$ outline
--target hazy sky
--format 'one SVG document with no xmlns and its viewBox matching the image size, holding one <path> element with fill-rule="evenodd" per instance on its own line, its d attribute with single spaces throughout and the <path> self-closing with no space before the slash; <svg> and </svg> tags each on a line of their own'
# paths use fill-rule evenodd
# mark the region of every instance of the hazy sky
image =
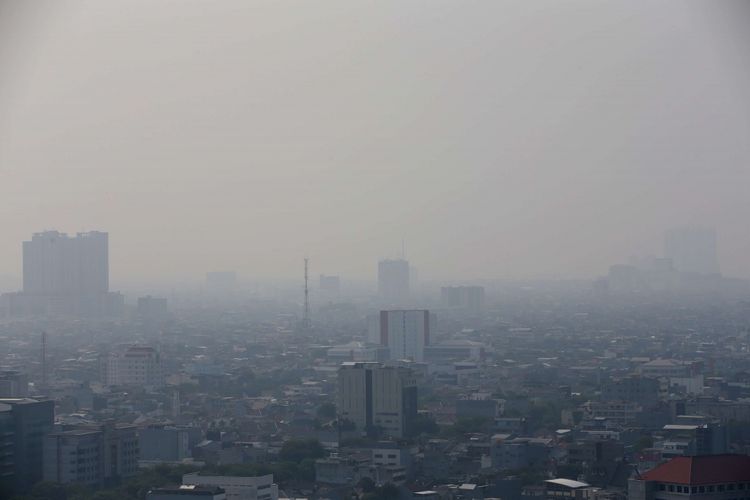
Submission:
<svg viewBox="0 0 750 500">
<path fill-rule="evenodd" d="M 248 277 L 299 276 L 304 255 L 310 256 L 312 272 L 374 279 L 377 259 L 398 254 L 405 237 L 408 255 L 423 279 L 540 276 L 587 277 L 605 273 L 608 266 L 633 254 L 660 254 L 664 228 L 688 223 L 717 226 L 723 272 L 750 278 L 750 80 L 748 72 L 750 19 L 739 3 L 667 1 L 292 1 L 95 0 L 38 2 L 0 1 L 0 274 L 20 274 L 20 242 L 42 229 L 109 231 L 113 283 L 201 279 L 206 270 L 233 269 Z"/>
</svg>

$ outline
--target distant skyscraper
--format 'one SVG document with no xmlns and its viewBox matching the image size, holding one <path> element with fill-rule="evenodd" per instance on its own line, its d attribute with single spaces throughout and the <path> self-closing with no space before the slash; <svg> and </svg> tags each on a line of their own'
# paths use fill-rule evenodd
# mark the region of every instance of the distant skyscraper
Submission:
<svg viewBox="0 0 750 500">
<path fill-rule="evenodd" d="M 410 291 L 410 267 L 408 261 L 401 259 L 395 260 L 383 260 L 379 262 L 378 269 L 378 291 L 381 298 L 388 301 L 397 302 L 402 301 L 408 298 Z"/>
<path fill-rule="evenodd" d="M 86 233 L 79 233 L 72 237 L 56 231 L 48 231 L 33 234 L 32 240 L 23 242 L 23 289 L 20 293 L 4 295 L 3 299 L 10 314 L 19 314 L 114 315 L 119 314 L 124 304 L 124 298 L 119 293 L 109 293 L 108 234 L 104 232 L 94 231 Z"/>
<path fill-rule="evenodd" d="M 388 367 L 372 362 L 344 362 L 338 372 L 338 409 L 340 421 L 348 421 L 354 424 L 359 431 L 372 432 L 379 428 L 386 437 L 401 438 L 409 434 L 413 421 L 417 414 L 417 389 L 415 377 L 410 369 L 402 367 Z"/>
<path fill-rule="evenodd" d="M 424 347 L 429 345 L 430 333 L 430 313 L 426 310 L 392 310 L 380 312 L 380 344 L 388 347 L 390 352 L 390 358 L 395 360 L 408 359 L 421 362 L 424 358 Z"/>
<path fill-rule="evenodd" d="M 475 311 L 479 310 L 483 307 L 484 301 L 484 287 L 478 286 L 450 286 L 441 288 L 441 300 L 443 307 L 454 308 L 463 308 Z"/>
<path fill-rule="evenodd" d="M 48 231 L 34 234 L 31 240 L 23 242 L 23 292 L 27 294 L 48 295 L 64 294 L 95 295 L 109 292 L 108 241 L 108 233 L 94 231 L 87 233 L 79 233 L 74 237 L 55 231 Z"/>
<path fill-rule="evenodd" d="M 674 266 L 679 272 L 701 274 L 716 274 L 720 273 L 717 251 L 717 237 L 715 229 L 711 228 L 689 227 L 683 227 L 670 230 L 666 232 L 665 237 L 664 251 L 665 257 L 672 259 Z"/>
</svg>

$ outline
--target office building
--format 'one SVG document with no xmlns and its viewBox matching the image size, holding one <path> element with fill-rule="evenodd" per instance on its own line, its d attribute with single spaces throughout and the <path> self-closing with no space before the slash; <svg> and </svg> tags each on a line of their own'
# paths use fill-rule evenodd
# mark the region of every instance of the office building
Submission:
<svg viewBox="0 0 750 500">
<path fill-rule="evenodd" d="M 407 359 L 420 362 L 424 360 L 424 349 L 430 342 L 431 314 L 426 310 L 389 310 L 380 312 L 380 336 L 379 343 L 389 348 L 390 358 L 396 360 Z"/>
<path fill-rule="evenodd" d="M 689 456 L 676 457 L 628 481 L 628 500 L 725 500 L 747 498 L 750 494 L 750 456 L 725 454 L 721 455 Z"/>
<path fill-rule="evenodd" d="M 360 362 L 348 362 L 342 364 L 338 372 L 338 408 L 340 421 L 352 423 L 358 431 L 387 437 L 400 438 L 407 436 L 410 432 L 412 424 L 417 414 L 417 391 L 416 380 L 412 371 L 402 367 L 384 366 L 380 363 Z"/>
<path fill-rule="evenodd" d="M 5 432 L 0 438 L 0 446 L 5 452 L 0 458 L 0 469 L 2 473 L 2 480 L 8 491 L 13 491 L 18 493 L 26 491 L 43 478 L 43 441 L 46 435 L 52 431 L 54 420 L 54 401 L 43 401 L 27 398 L 8 398 L 0 400 L 0 427 L 4 428 Z"/>
<path fill-rule="evenodd" d="M 481 310 L 484 304 L 484 298 L 485 292 L 484 287 L 478 286 L 448 286 L 441 288 L 441 303 L 443 307 L 455 309 L 465 309 L 471 311 L 477 311 Z"/>
<path fill-rule="evenodd" d="M 15 448 L 14 435 L 15 425 L 12 413 L 12 407 L 6 404 L 0 403 L 0 493 L 4 492 L 10 494 L 15 490 Z"/>
<path fill-rule="evenodd" d="M 94 487 L 116 484 L 119 480 L 136 475 L 138 468 L 139 452 L 137 427 L 129 425 L 106 424 L 100 427 L 84 428 L 52 433 L 44 438 L 44 480 L 64 484 L 83 484 Z"/>
<path fill-rule="evenodd" d="M 206 487 L 215 487 L 220 488 L 225 491 L 227 500 L 279 500 L 278 485 L 274 483 L 274 479 L 272 474 L 260 476 L 223 476 L 202 474 L 196 473 L 187 474 L 183 476 L 183 485 Z"/>
<path fill-rule="evenodd" d="M 410 292 L 410 267 L 408 261 L 400 259 L 394 260 L 383 260 L 379 262 L 378 269 L 378 293 L 381 299 L 388 303 L 401 303 L 408 299 Z"/>
<path fill-rule="evenodd" d="M 102 380 L 105 385 L 112 386 L 132 386 L 152 388 L 161 387 L 164 382 L 160 353 L 150 346 L 130 345 L 132 346 L 121 346 L 114 351 L 101 357 Z"/>
<path fill-rule="evenodd" d="M 664 248 L 664 256 L 672 260 L 673 265 L 679 272 L 684 273 L 708 275 L 720 273 L 717 251 L 717 237 L 715 229 L 711 228 L 689 227 L 683 227 L 667 231 L 665 235 Z"/>
</svg>

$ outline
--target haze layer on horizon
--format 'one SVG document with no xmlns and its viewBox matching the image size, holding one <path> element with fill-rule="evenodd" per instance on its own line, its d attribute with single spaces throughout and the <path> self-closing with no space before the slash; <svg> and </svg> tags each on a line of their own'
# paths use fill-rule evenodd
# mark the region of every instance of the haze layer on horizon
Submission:
<svg viewBox="0 0 750 500">
<path fill-rule="evenodd" d="M 109 231 L 113 282 L 197 280 L 208 270 L 233 269 L 246 276 L 289 278 L 301 274 L 301 258 L 310 256 L 313 272 L 374 279 L 377 259 L 398 255 L 404 239 L 408 256 L 424 279 L 467 279 L 538 276 L 591 277 L 634 254 L 660 254 L 664 229 L 689 224 L 717 227 L 722 271 L 729 276 L 750 277 L 750 142 L 750 81 L 747 60 L 749 18 L 741 3 L 618 1 L 356 2 L 79 0 L 50 2 L 0 1 L 0 197 L 3 206 L 0 274 L 20 274 L 21 242 L 40 229 Z"/>
</svg>

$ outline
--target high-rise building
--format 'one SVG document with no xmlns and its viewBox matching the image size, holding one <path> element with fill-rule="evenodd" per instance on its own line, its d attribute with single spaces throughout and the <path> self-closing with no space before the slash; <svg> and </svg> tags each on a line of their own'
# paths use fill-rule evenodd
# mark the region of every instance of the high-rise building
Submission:
<svg viewBox="0 0 750 500">
<path fill-rule="evenodd" d="M 3 296 L 4 307 L 11 315 L 48 314 L 95 316 L 120 314 L 124 305 L 122 294 L 109 292 L 108 233 L 96 231 L 75 234 L 74 238 L 58 231 L 48 231 L 33 234 L 31 240 L 22 243 L 23 264 L 23 292 Z"/>
<path fill-rule="evenodd" d="M 46 435 L 52 431 L 54 420 L 54 402 L 50 400 L 44 401 L 26 398 L 0 399 L 0 428 L 4 428 L 5 432 L 0 438 L 0 447 L 4 452 L 0 457 L 0 470 L 2 474 L 1 482 L 6 491 L 22 492 L 26 491 L 36 483 L 42 480 L 43 460 L 43 441 Z"/>
<path fill-rule="evenodd" d="M 678 272 L 705 275 L 716 274 L 720 272 L 717 250 L 717 237 L 715 229 L 698 227 L 683 227 L 667 231 L 665 235 L 664 248 L 664 256 L 672 260 L 674 266 Z"/>
<path fill-rule="evenodd" d="M 430 332 L 431 316 L 428 310 L 387 310 L 380 312 L 380 344 L 389 348 L 390 358 L 395 360 L 406 359 L 420 362 L 424 360 L 424 348 L 430 343 Z"/>
<path fill-rule="evenodd" d="M 441 302 L 443 307 L 450 308 L 460 308 L 473 311 L 477 311 L 483 308 L 485 291 L 483 286 L 448 286 L 441 288 Z"/>
<path fill-rule="evenodd" d="M 132 386 L 153 388 L 162 386 L 164 382 L 160 353 L 152 347 L 148 346 L 130 345 L 132 346 L 123 346 L 101 357 L 102 380 L 105 385 L 112 386 Z"/>
<path fill-rule="evenodd" d="M 108 233 L 95 231 L 85 233 L 78 233 L 74 238 L 54 230 L 33 234 L 32 240 L 23 242 L 23 292 L 27 294 L 48 295 L 68 294 L 85 295 L 97 295 L 109 292 Z"/>
<path fill-rule="evenodd" d="M 117 483 L 120 479 L 130 477 L 137 474 L 139 455 L 137 427 L 129 425 L 106 424 L 99 427 L 73 429 L 67 431 L 52 433 L 46 436 L 44 442 L 44 480 L 64 484 L 83 484 L 96 487 Z"/>
<path fill-rule="evenodd" d="M 357 430 L 371 434 L 379 433 L 386 437 L 401 438 L 408 435 L 417 413 L 417 391 L 416 380 L 412 370 L 403 367 L 385 366 L 379 363 L 367 362 L 347 362 L 342 364 L 338 372 L 338 404 L 339 418 L 341 422 L 349 422 L 355 426 Z"/>
<path fill-rule="evenodd" d="M 378 269 L 378 291 L 379 295 L 383 300 L 395 303 L 401 302 L 407 299 L 410 293 L 410 269 L 409 262 L 403 259 L 390 260 L 386 259 L 379 262 Z"/>
</svg>

